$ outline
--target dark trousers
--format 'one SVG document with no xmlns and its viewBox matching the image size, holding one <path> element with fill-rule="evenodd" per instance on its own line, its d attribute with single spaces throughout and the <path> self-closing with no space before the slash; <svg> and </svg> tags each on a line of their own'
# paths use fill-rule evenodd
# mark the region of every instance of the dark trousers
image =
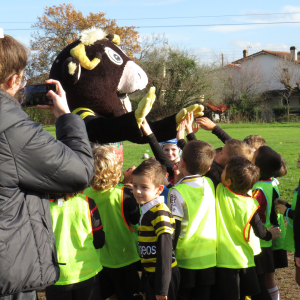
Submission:
<svg viewBox="0 0 300 300">
<path fill-rule="evenodd" d="M 28 292 L 23 292 L 12 295 L 3 296 L 1 297 L 0 295 L 0 300 L 36 300 L 37 298 L 37 296 L 36 291 L 30 291 Z"/>
<path fill-rule="evenodd" d="M 64 290 L 57 288 L 58 287 L 54 285 L 46 288 L 46 299 L 49 300 L 103 300 L 100 295 L 99 283 L 95 281 L 95 283 L 77 289 L 71 290 Z"/>
<path fill-rule="evenodd" d="M 106 299 L 111 296 L 115 294 L 118 300 L 123 300 L 142 299 L 142 296 L 139 295 L 140 279 L 138 273 L 140 266 L 140 260 L 127 266 L 120 268 L 110 268 L 104 267 L 99 274 L 99 280 L 100 292 L 103 299 Z"/>
<path fill-rule="evenodd" d="M 169 300 L 174 300 L 176 299 L 180 281 L 180 275 L 178 267 L 177 266 L 173 268 L 172 269 L 172 275 L 169 287 L 167 298 Z M 146 300 L 156 300 L 155 285 L 155 273 L 147 273 L 144 283 L 144 289 L 146 296 Z"/>
<path fill-rule="evenodd" d="M 189 299 L 198 300 L 210 300 L 211 290 L 215 283 L 216 271 L 216 267 L 213 267 L 205 269 L 191 269 L 179 268 L 180 272 L 180 284 L 176 300 L 191 300 Z"/>
</svg>

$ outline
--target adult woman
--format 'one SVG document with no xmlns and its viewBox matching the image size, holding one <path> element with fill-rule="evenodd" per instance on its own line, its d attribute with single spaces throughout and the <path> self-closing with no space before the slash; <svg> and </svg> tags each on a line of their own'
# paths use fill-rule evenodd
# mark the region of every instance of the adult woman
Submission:
<svg viewBox="0 0 300 300">
<path fill-rule="evenodd" d="M 77 116 L 70 113 L 64 94 L 59 82 L 51 80 L 47 83 L 55 83 L 58 87 L 57 95 L 51 90 L 48 94 L 54 105 L 40 108 L 51 109 L 57 118 L 56 127 L 57 142 L 52 136 L 42 129 L 41 125 L 30 121 L 27 115 L 22 110 L 17 100 L 13 97 L 20 88 L 26 84 L 23 73 L 27 60 L 27 53 L 24 47 L 7 34 L 0 38 L 0 299 L 10 300 L 15 299 L 36 299 L 35 289 L 45 287 L 56 282 L 59 276 L 59 269 L 56 257 L 55 243 L 52 230 L 48 199 L 48 193 L 69 193 L 81 190 L 86 187 L 93 175 L 93 162 L 91 150 L 83 121 Z"/>
</svg>

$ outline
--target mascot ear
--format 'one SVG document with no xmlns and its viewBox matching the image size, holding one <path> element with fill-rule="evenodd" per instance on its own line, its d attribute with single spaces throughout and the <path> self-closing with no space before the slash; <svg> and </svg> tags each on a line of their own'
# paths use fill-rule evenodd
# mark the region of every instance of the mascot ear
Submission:
<svg viewBox="0 0 300 300">
<path fill-rule="evenodd" d="M 111 34 L 109 34 L 105 37 L 110 41 L 119 46 L 120 44 L 120 39 L 119 35 L 113 34 L 109 33 Z"/>
<path fill-rule="evenodd" d="M 62 73 L 64 80 L 70 84 L 74 84 L 73 85 L 77 83 L 80 77 L 81 73 L 81 66 L 78 59 L 72 57 L 68 57 L 63 64 L 62 71 Z"/>
</svg>

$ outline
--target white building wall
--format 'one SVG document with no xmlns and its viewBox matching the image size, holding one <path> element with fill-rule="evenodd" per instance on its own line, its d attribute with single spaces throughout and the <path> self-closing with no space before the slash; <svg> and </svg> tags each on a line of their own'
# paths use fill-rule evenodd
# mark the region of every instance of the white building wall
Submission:
<svg viewBox="0 0 300 300">
<path fill-rule="evenodd" d="M 275 70 L 279 68 L 280 68 L 280 62 L 284 59 L 268 54 L 262 54 L 255 56 L 245 60 L 241 62 L 241 70 L 247 69 L 250 70 L 253 68 L 257 69 L 257 72 L 261 72 L 262 76 L 261 89 L 264 90 L 277 90 L 284 89 L 284 86 L 276 80 Z M 299 63 L 298 71 L 300 75 L 300 65 Z"/>
</svg>

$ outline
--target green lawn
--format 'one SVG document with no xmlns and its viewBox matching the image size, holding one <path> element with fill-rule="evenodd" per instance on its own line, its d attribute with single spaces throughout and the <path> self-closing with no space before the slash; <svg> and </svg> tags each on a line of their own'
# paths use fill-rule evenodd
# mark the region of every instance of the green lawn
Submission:
<svg viewBox="0 0 300 300">
<path fill-rule="evenodd" d="M 247 136 L 253 134 L 258 134 L 264 137 L 268 145 L 283 156 L 287 160 L 288 174 L 284 177 L 279 179 L 280 183 L 279 187 L 282 198 L 286 199 L 290 202 L 292 198 L 292 190 L 298 185 L 298 181 L 300 177 L 300 171 L 296 167 L 297 158 L 300 151 L 300 138 L 298 138 L 298 133 L 300 133 L 300 124 L 290 123 L 285 124 L 220 124 L 220 127 L 226 131 L 232 138 L 243 139 Z M 126 141 L 124 144 L 124 170 L 134 165 L 137 166 L 143 161 L 142 156 L 143 153 L 148 153 L 150 156 L 153 155 L 149 145 L 138 145 Z M 215 148 L 220 147 L 224 144 L 214 135 L 209 132 L 200 129 L 196 135 L 198 139 L 200 139 L 212 144 Z M 55 136 L 55 130 L 54 126 L 44 126 L 45 129 Z"/>
</svg>

